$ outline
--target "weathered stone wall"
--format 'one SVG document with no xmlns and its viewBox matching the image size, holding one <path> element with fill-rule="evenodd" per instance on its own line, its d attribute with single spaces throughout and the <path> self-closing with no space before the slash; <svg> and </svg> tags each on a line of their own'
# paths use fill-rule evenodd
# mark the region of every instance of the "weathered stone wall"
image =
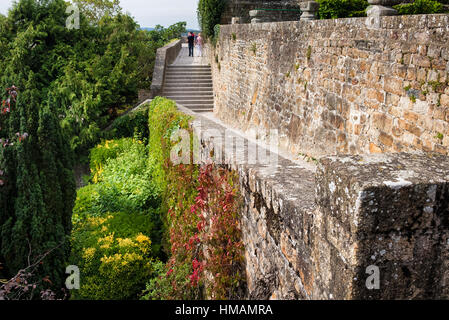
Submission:
<svg viewBox="0 0 449 320">
<path fill-rule="evenodd" d="M 151 99 L 161 94 L 163 90 L 163 86 L 165 77 L 165 73 L 166 67 L 170 64 L 174 62 L 180 51 L 182 46 L 182 40 L 180 40 L 170 43 L 163 47 L 157 49 L 154 68 L 152 82 L 150 90 L 151 92 Z"/>
<path fill-rule="evenodd" d="M 449 15 L 420 15 L 410 16 L 383 17 L 378 24 L 367 27 L 365 18 L 252 24 L 222 25 L 217 47 L 211 58 L 213 68 L 216 116 L 230 125 L 249 133 L 253 129 L 258 131 L 255 135 L 263 137 L 269 129 L 279 129 L 281 148 L 296 154 L 305 154 L 315 157 L 336 154 L 358 154 L 382 152 L 406 152 L 416 150 L 433 151 L 448 155 L 449 139 Z"/>
<path fill-rule="evenodd" d="M 250 21 L 249 11 L 256 9 L 299 9 L 299 3 L 303 1 L 299 0 L 228 0 L 225 10 L 221 18 L 221 24 L 230 24 L 233 17 L 239 17 L 243 20 L 241 21 L 246 23 Z M 273 21 L 289 21 L 300 20 L 294 15 L 282 15 L 274 13 L 273 16 Z"/>
<path fill-rule="evenodd" d="M 196 158 L 205 163 L 215 161 L 239 172 L 241 190 L 244 200 L 241 216 L 249 299 L 449 299 L 449 157 L 435 154 L 409 154 L 403 153 L 354 156 L 338 156 L 322 158 L 317 166 L 301 161 L 292 161 L 277 154 L 277 162 L 248 164 L 248 154 L 261 147 L 215 121 L 180 107 L 182 111 L 192 114 L 194 131 L 199 140 Z M 366 281 L 370 274 L 366 273 L 369 266 L 379 268 L 379 289 L 368 290 Z M 268 159 L 275 159 L 272 152 L 267 151 Z M 234 145 L 225 145 L 225 140 L 234 141 Z"/>
</svg>

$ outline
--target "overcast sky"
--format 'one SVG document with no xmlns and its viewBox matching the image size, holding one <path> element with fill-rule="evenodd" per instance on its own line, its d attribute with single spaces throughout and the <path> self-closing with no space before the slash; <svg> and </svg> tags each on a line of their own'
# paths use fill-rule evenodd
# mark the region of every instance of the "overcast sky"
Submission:
<svg viewBox="0 0 449 320">
<path fill-rule="evenodd" d="M 187 21 L 187 28 L 197 29 L 198 25 L 196 11 L 198 0 L 120 0 L 122 8 L 136 18 L 141 27 L 153 27 L 158 24 L 162 25 L 166 27 L 180 21 Z M 0 0 L 0 13 L 6 14 L 8 10 L 13 2 L 13 0 Z"/>
</svg>

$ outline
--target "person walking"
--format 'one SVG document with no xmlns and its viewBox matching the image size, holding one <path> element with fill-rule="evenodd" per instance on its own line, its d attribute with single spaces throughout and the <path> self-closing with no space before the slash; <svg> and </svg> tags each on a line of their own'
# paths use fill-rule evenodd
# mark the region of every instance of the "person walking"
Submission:
<svg viewBox="0 0 449 320">
<path fill-rule="evenodd" d="M 188 35 L 187 40 L 188 38 L 189 55 L 190 58 L 190 56 L 193 57 L 194 55 L 194 43 L 195 39 L 191 31 L 190 33 L 189 31 Z"/>
<path fill-rule="evenodd" d="M 203 39 L 201 35 L 201 33 L 199 33 L 197 38 L 196 41 L 198 53 L 198 56 L 201 57 L 203 56 L 203 49 L 204 43 Z"/>
</svg>

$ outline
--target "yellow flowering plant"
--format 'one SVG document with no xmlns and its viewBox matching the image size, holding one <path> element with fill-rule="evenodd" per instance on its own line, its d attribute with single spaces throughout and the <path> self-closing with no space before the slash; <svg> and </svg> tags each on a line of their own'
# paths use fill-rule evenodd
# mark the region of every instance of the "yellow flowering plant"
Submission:
<svg viewBox="0 0 449 320">
<path fill-rule="evenodd" d="M 76 224 L 72 236 L 72 263 L 78 266 L 81 272 L 80 289 L 72 291 L 72 299 L 98 299 L 102 300 L 113 299 L 137 299 L 146 282 L 153 272 L 153 265 L 157 260 L 152 249 L 152 241 L 145 231 L 153 229 L 148 217 L 131 215 L 127 213 L 119 212 L 109 214 L 104 217 L 90 217 Z"/>
</svg>

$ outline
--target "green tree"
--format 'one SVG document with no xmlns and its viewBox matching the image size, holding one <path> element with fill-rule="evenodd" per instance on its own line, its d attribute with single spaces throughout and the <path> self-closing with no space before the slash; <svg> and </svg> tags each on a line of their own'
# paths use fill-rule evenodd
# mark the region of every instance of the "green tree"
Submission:
<svg viewBox="0 0 449 320">
<path fill-rule="evenodd" d="M 28 89 L 17 97 L 17 104 L 10 104 L 13 109 L 1 122 L 2 126 L 10 124 L 8 130 L 3 130 L 3 135 L 9 136 L 11 143 L 3 148 L 0 157 L 0 162 L 4 172 L 4 183 L 0 190 L 0 204 L 2 208 L 0 245 L 2 258 L 10 276 L 35 262 L 43 255 L 51 252 L 39 267 L 35 275 L 37 280 L 49 279 L 48 284 L 42 283 L 44 287 L 63 288 L 65 268 L 70 248 L 68 239 L 71 229 L 71 212 L 74 202 L 75 187 L 69 148 L 64 144 L 61 130 L 50 106 L 36 105 L 36 91 L 32 89 L 32 84 L 28 83 Z M 29 82 L 35 80 L 30 78 Z"/>
<path fill-rule="evenodd" d="M 119 14 L 122 10 L 120 6 L 120 0 L 74 0 L 74 2 L 80 9 L 89 19 L 90 21 L 99 22 L 105 15 L 112 16 Z"/>
<path fill-rule="evenodd" d="M 197 9 L 198 21 L 203 33 L 208 37 L 214 37 L 214 26 L 220 23 L 221 17 L 226 5 L 226 1 L 222 0 L 199 0 Z"/>
<path fill-rule="evenodd" d="M 353 17 L 359 17 L 366 16 L 365 11 L 369 4 L 368 4 L 367 0 L 316 0 L 320 5 L 318 14 L 320 19 L 331 19 Z"/>
<path fill-rule="evenodd" d="M 10 49 L 6 52 L 2 52 L 0 62 L 2 69 L 0 84 L 3 88 L 15 84 L 19 89 L 11 88 L 3 97 L 2 110 L 0 118 L 0 138 L 2 142 L 0 150 L 0 169 L 2 173 L 0 187 L 0 260 L 4 265 L 8 276 L 16 275 L 18 270 L 26 267 L 35 262 L 43 255 L 47 255 L 34 274 L 35 280 L 39 280 L 43 288 L 48 287 L 55 289 L 62 288 L 64 283 L 66 262 L 70 248 L 67 239 L 71 229 L 70 217 L 74 201 L 75 188 L 72 167 L 72 155 L 61 130 L 56 114 L 57 107 L 53 98 L 49 98 L 47 86 L 52 78 L 58 75 L 60 71 L 51 67 L 44 53 L 52 53 L 57 45 L 55 40 L 66 35 L 64 27 L 59 28 L 59 22 L 63 23 L 66 4 L 63 0 L 34 1 L 22 0 L 13 7 L 3 26 L 0 38 L 3 46 Z M 11 23 L 15 19 L 22 22 L 17 24 Z"/>
<path fill-rule="evenodd" d="M 142 31 L 132 17 L 120 12 L 117 1 L 82 1 L 90 5 L 81 11 L 80 28 L 71 30 L 65 27 L 67 16 L 66 10 L 68 3 L 61 0 L 21 0 L 10 9 L 7 17 L 0 17 L 0 66 L 4 71 L 8 64 L 15 64 L 33 72 L 38 80 L 37 84 L 39 99 L 45 100 L 49 91 L 54 98 L 58 109 L 55 110 L 64 132 L 76 155 L 87 154 L 88 149 L 98 142 L 103 135 L 102 130 L 123 110 L 135 105 L 139 89 L 150 89 L 156 50 L 170 40 L 185 31 L 185 23 L 179 23 L 167 28 L 160 27 L 154 32 Z M 99 13 L 98 19 L 89 17 L 89 9 Z M 17 61 L 25 54 L 28 59 L 22 64 Z M 11 84 L 3 81 L 4 87 Z"/>
<path fill-rule="evenodd" d="M 399 11 L 397 12 L 402 15 L 425 14 L 431 14 L 449 12 L 448 8 L 445 8 L 442 3 L 448 3 L 447 0 L 440 1 L 428 0 L 415 0 L 413 3 L 402 4 L 394 6 L 395 9 Z"/>
</svg>

